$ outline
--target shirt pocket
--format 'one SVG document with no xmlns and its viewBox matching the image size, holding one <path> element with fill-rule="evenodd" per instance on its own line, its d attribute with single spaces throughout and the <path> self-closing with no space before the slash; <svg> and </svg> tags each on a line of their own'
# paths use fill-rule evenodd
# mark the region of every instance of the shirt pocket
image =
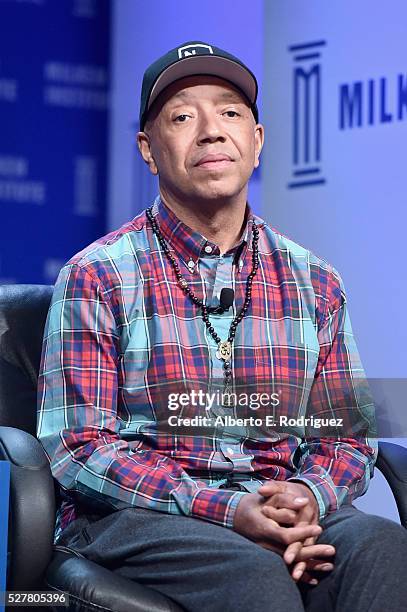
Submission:
<svg viewBox="0 0 407 612">
<path fill-rule="evenodd" d="M 309 375 L 313 375 L 315 371 L 320 349 L 317 332 L 311 319 L 296 320 L 286 317 L 278 321 L 269 321 L 266 328 L 262 330 L 261 341 L 254 351 L 255 362 L 258 370 L 257 374 L 265 374 L 268 370 L 278 375 L 286 375 L 304 371 Z"/>
</svg>

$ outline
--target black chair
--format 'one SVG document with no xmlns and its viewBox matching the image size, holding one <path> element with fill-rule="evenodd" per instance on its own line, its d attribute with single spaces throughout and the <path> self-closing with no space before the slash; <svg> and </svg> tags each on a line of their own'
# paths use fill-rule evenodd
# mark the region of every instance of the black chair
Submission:
<svg viewBox="0 0 407 612">
<path fill-rule="evenodd" d="M 8 590 L 53 590 L 69 594 L 70 610 L 107 610 L 115 612 L 160 612 L 182 610 L 175 603 L 154 591 L 123 578 L 100 566 L 69 552 L 53 551 L 52 545 L 55 520 L 55 508 L 59 493 L 58 484 L 53 480 L 46 454 L 36 437 L 36 390 L 44 324 L 53 289 L 51 286 L 12 285 L 0 287 L 0 460 L 9 460 L 11 467 Z M 407 449 L 394 444 L 381 442 L 377 465 L 389 483 L 397 504 L 401 524 L 407 528 Z"/>
<path fill-rule="evenodd" d="M 115 574 L 109 570 L 70 552 L 54 551 L 52 547 L 55 522 L 55 509 L 59 494 L 59 487 L 52 477 L 47 456 L 36 437 L 36 391 L 44 325 L 53 290 L 53 286 L 25 285 L 0 285 L 0 460 L 8 460 L 11 465 L 7 590 L 51 590 L 69 594 L 69 610 L 93 610 L 120 612 L 176 612 L 182 610 L 177 604 L 159 593 Z"/>
</svg>

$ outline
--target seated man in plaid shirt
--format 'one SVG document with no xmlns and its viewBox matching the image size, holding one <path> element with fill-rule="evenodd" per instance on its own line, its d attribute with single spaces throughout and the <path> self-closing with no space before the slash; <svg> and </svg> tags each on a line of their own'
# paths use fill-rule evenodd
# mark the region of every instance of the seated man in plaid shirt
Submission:
<svg viewBox="0 0 407 612">
<path fill-rule="evenodd" d="M 192 41 L 168 52 L 145 71 L 141 95 L 139 149 L 151 172 L 159 176 L 160 193 L 153 205 L 116 231 L 100 239 L 73 257 L 60 272 L 47 321 L 39 383 L 38 435 L 50 459 L 53 475 L 60 485 L 63 499 L 57 515 L 55 542 L 171 598 L 186 610 L 281 611 L 312 610 L 350 612 L 402 611 L 407 599 L 407 582 L 401 574 L 407 549 L 407 535 L 402 527 L 389 520 L 360 512 L 351 502 L 367 491 L 377 453 L 372 405 L 351 328 L 344 289 L 339 274 L 331 265 L 276 231 L 254 213 L 247 202 L 248 180 L 258 164 L 265 130 L 258 120 L 256 77 L 239 59 L 209 44 Z M 270 392 L 271 403 L 255 413 L 237 404 L 236 381 L 254 381 Z M 205 407 L 173 389 L 181 390 L 180 380 L 206 384 Z"/>
</svg>

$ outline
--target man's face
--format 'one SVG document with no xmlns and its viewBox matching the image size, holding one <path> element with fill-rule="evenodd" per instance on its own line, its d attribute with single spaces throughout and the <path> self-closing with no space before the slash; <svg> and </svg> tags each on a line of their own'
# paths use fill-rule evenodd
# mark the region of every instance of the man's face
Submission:
<svg viewBox="0 0 407 612">
<path fill-rule="evenodd" d="M 254 169 L 259 163 L 259 156 L 263 141 L 263 127 L 256 124 L 250 108 L 243 95 L 232 85 L 220 78 L 207 76 L 195 76 L 181 79 L 170 86 L 162 93 L 151 112 L 144 133 L 140 133 L 138 138 L 140 150 L 151 171 L 159 175 L 161 191 L 184 201 L 230 200 L 242 193 L 246 193 L 248 181 Z"/>
</svg>

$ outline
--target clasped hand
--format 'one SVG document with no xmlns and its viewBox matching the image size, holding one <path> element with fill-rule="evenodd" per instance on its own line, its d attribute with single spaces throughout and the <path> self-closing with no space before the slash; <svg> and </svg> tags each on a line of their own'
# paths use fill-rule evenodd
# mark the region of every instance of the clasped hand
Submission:
<svg viewBox="0 0 407 612">
<path fill-rule="evenodd" d="M 274 481 L 269 481 L 259 489 L 257 493 L 247 495 L 243 497 L 237 508 L 234 521 L 234 530 L 255 541 L 260 545 L 280 554 L 290 568 L 292 579 L 317 584 L 318 580 L 308 572 L 313 571 L 329 571 L 333 569 L 333 565 L 328 559 L 335 554 L 335 549 L 332 545 L 316 544 L 316 540 L 322 532 L 322 527 L 318 525 L 319 513 L 318 505 L 312 492 L 307 486 L 296 482 Z"/>
</svg>

